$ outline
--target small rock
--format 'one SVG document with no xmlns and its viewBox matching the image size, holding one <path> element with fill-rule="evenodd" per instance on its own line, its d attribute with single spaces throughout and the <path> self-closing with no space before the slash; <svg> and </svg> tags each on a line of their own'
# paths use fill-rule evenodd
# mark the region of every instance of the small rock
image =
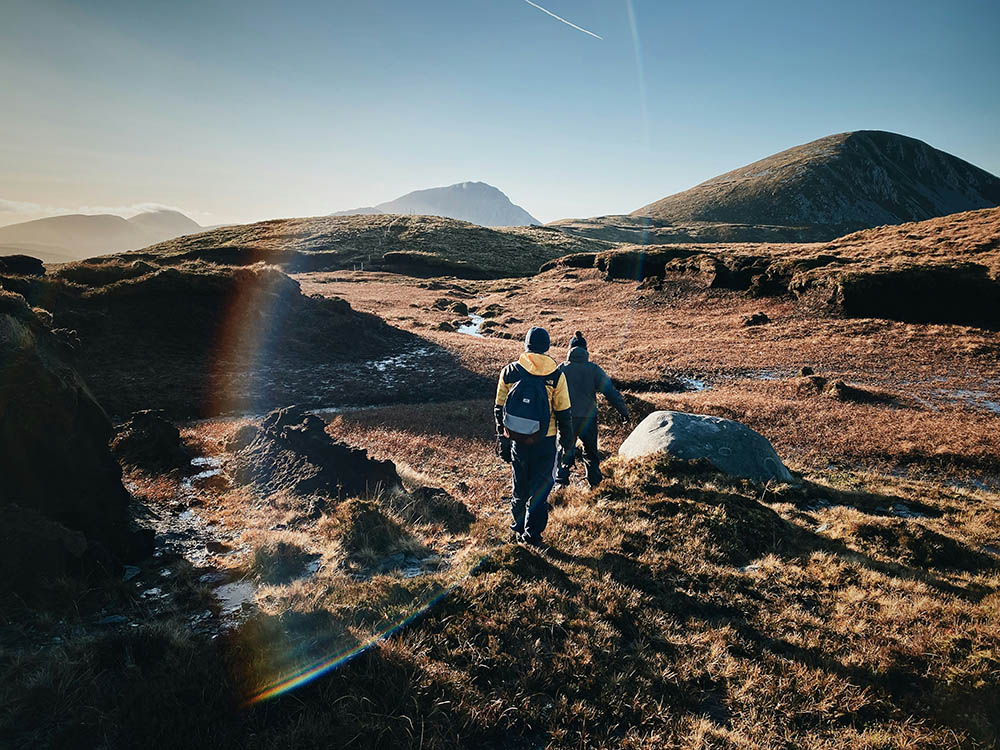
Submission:
<svg viewBox="0 0 1000 750">
<path fill-rule="evenodd" d="M 152 471 L 162 471 L 174 468 L 186 467 L 189 463 L 189 458 L 182 446 L 179 431 L 174 425 L 165 418 L 165 413 L 161 410 L 144 410 L 133 413 L 128 422 L 118 428 L 110 444 L 111 450 L 122 464 L 129 465 Z"/>
<path fill-rule="evenodd" d="M 746 327 L 762 325 L 772 322 L 768 316 L 762 312 L 758 312 L 746 317 L 742 320 L 742 325 Z"/>
<path fill-rule="evenodd" d="M 128 623 L 128 618 L 122 615 L 109 615 L 104 617 L 103 617 L 96 622 L 96 625 L 103 626 L 107 626 Z"/>
<path fill-rule="evenodd" d="M 456 330 L 454 325 L 446 321 L 442 321 L 434 328 L 437 330 L 447 332 L 452 332 Z"/>
<path fill-rule="evenodd" d="M 125 582 L 130 581 L 141 573 L 141 569 L 139 567 L 130 565 L 126 565 L 124 568 L 123 576 L 122 580 Z"/>
<path fill-rule="evenodd" d="M 805 377 L 814 375 L 815 373 L 813 368 L 809 366 L 803 366 L 798 372 L 798 377 Z"/>
</svg>

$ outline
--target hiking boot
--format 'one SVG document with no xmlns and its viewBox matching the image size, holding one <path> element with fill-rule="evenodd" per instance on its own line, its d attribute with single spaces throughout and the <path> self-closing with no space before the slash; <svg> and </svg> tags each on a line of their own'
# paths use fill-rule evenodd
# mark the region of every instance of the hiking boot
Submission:
<svg viewBox="0 0 1000 750">
<path fill-rule="evenodd" d="M 569 484 L 569 479 L 560 477 L 555 479 L 554 484 L 556 488 L 564 488 L 562 489 L 568 488 Z"/>
<path fill-rule="evenodd" d="M 508 541 L 514 544 L 520 543 L 522 540 L 523 532 L 521 532 L 511 529 L 509 534 Z"/>
<path fill-rule="evenodd" d="M 544 551 L 548 549 L 540 536 L 530 536 L 526 533 L 521 536 L 522 543 L 526 545 L 537 549 L 541 551 Z"/>
</svg>

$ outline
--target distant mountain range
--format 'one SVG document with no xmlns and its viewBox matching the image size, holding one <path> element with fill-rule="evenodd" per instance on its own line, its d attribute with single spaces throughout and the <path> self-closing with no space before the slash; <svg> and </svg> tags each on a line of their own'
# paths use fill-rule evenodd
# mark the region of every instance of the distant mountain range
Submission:
<svg viewBox="0 0 1000 750">
<path fill-rule="evenodd" d="M 391 201 L 372 206 L 336 212 L 330 216 L 381 214 L 397 214 L 437 216 L 461 220 L 488 227 L 537 225 L 541 223 L 521 207 L 512 203 L 501 190 L 482 182 L 464 182 L 448 186 L 414 191 Z"/>
<path fill-rule="evenodd" d="M 675 223 L 706 222 L 818 228 L 832 238 L 848 232 L 881 225 L 918 221 L 954 213 L 1000 205 L 1000 178 L 965 161 L 913 138 L 882 131 L 858 131 L 830 136 L 795 147 L 711 179 L 685 191 L 658 200 L 635 211 L 630 215 Z"/>
<path fill-rule="evenodd" d="M 74 214 L 57 216 L 0 227 L 0 254 L 24 253 L 50 263 L 61 263 L 109 253 L 137 249 L 180 236 L 201 232 L 204 228 L 183 214 L 169 210 L 159 210 L 140 214 L 127 220 L 119 216 L 107 214 L 93 215 Z"/>
</svg>

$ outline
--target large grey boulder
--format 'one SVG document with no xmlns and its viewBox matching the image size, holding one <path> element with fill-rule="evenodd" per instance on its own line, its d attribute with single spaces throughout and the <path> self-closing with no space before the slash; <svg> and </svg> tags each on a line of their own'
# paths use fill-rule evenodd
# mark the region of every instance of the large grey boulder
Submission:
<svg viewBox="0 0 1000 750">
<path fill-rule="evenodd" d="M 633 431 L 620 447 L 619 454 L 627 458 L 639 458 L 662 452 L 684 460 L 707 459 L 721 471 L 733 476 L 759 481 L 776 480 L 784 482 L 792 482 L 792 476 L 766 438 L 739 422 L 718 417 L 671 411 L 657 411 L 648 415 Z"/>
</svg>

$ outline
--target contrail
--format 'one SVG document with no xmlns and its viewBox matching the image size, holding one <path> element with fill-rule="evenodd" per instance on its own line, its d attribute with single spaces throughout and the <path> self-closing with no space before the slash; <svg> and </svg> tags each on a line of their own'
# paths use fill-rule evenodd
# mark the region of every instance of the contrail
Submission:
<svg viewBox="0 0 1000 750">
<path fill-rule="evenodd" d="M 563 23 L 575 29 L 598 39 L 602 40 L 604 38 L 561 17 L 541 6 L 529 0 L 525 0 L 526 3 L 545 13 Z"/>
</svg>

